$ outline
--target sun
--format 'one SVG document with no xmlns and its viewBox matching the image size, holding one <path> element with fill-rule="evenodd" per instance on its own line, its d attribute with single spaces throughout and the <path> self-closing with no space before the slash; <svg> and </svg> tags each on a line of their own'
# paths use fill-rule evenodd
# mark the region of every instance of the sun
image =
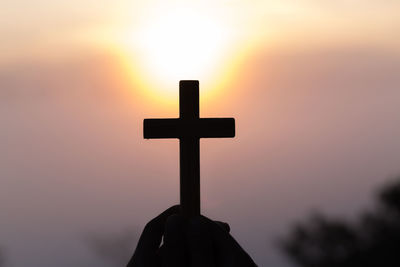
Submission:
<svg viewBox="0 0 400 267">
<path fill-rule="evenodd" d="M 173 8 L 169 7 L 167 10 L 163 9 L 155 10 L 145 16 L 137 23 L 132 35 L 131 45 L 135 53 L 134 62 L 135 60 L 137 74 L 143 82 L 149 87 L 163 87 L 163 93 L 174 93 L 174 98 L 177 88 L 178 80 L 201 80 L 204 85 L 220 70 L 229 49 L 229 27 L 223 24 L 223 20 L 212 15 L 197 8 L 185 7 Z"/>
<path fill-rule="evenodd" d="M 192 79 L 204 73 L 212 64 L 213 59 L 217 58 L 222 47 L 223 31 L 220 26 L 216 22 L 189 9 L 183 9 L 179 10 L 175 10 L 161 17 L 157 17 L 144 28 L 142 33 L 139 47 L 143 54 L 144 58 L 151 68 L 159 74 L 166 77 L 181 78 L 186 77 Z"/>
</svg>

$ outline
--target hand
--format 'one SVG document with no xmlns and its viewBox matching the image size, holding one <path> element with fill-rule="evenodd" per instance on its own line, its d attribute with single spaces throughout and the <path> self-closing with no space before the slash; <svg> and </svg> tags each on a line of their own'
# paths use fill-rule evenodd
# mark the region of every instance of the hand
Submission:
<svg viewBox="0 0 400 267">
<path fill-rule="evenodd" d="M 198 216 L 190 219 L 186 219 L 179 214 L 179 206 L 175 206 L 170 208 L 149 222 L 143 231 L 134 254 L 127 267 L 252 267 L 256 265 L 245 251 L 240 246 L 229 233 L 229 225 L 225 223 L 215 222 L 203 216 Z"/>
</svg>

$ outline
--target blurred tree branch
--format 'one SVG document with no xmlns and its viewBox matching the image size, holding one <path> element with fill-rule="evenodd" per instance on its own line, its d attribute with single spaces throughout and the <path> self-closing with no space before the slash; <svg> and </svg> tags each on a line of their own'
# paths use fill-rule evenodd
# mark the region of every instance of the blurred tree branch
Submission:
<svg viewBox="0 0 400 267">
<path fill-rule="evenodd" d="M 391 267 L 400 266 L 400 256 L 398 253 L 400 250 L 400 176 L 395 182 L 384 187 L 378 194 L 377 200 L 378 204 L 375 210 L 366 212 L 362 214 L 356 223 L 350 223 L 343 220 L 329 218 L 320 214 L 313 215 L 304 222 L 296 224 L 287 236 L 280 241 L 280 248 L 296 263 L 300 266 L 309 267 L 349 267 L 360 266 L 367 267 L 372 266 L 376 267 L 380 266 Z"/>
</svg>

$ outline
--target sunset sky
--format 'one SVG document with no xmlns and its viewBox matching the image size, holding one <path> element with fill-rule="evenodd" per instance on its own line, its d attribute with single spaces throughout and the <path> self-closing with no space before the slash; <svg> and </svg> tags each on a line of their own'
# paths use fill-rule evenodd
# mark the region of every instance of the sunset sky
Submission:
<svg viewBox="0 0 400 267">
<path fill-rule="evenodd" d="M 178 117 L 178 80 L 195 79 L 200 81 L 201 117 L 236 117 L 236 139 L 201 140 L 202 211 L 205 216 L 230 223 L 233 235 L 260 266 L 287 267 L 295 266 L 276 248 L 275 239 L 288 232 L 292 224 L 316 210 L 350 219 L 371 206 L 374 190 L 400 173 L 400 2 L 396 0 L 343 0 L 333 1 L 311 0 L 206 0 L 198 1 L 58 0 L 3 0 L 0 9 L 0 252 L 5 256 L 5 266 L 69 267 L 74 266 L 116 266 L 96 255 L 90 237 L 120 242 L 122 258 L 131 256 L 136 240 L 127 244 L 121 236 L 130 231 L 137 237 L 148 220 L 179 201 L 179 157 L 177 140 L 144 140 L 142 134 L 143 119 L 153 117 Z"/>
</svg>

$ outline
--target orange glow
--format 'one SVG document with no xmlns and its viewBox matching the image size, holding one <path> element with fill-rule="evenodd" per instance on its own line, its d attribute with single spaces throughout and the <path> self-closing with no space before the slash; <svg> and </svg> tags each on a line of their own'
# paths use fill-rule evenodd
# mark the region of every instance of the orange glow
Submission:
<svg viewBox="0 0 400 267">
<path fill-rule="evenodd" d="M 237 50 L 237 54 L 229 58 L 227 57 L 220 61 L 214 72 L 207 75 L 192 76 L 186 77 L 187 76 L 178 77 L 162 75 L 164 79 L 158 78 L 159 73 L 150 69 L 143 68 L 143 64 L 136 64 L 135 57 L 128 51 L 120 51 L 118 58 L 124 72 L 124 77 L 127 81 L 131 91 L 131 95 L 138 99 L 143 99 L 144 102 L 151 103 L 152 106 L 162 106 L 165 112 L 171 111 L 172 112 L 177 110 L 179 91 L 179 80 L 192 79 L 200 80 L 200 94 L 201 102 L 216 99 L 223 99 L 223 94 L 227 93 L 231 94 L 230 89 L 237 80 L 239 75 L 240 68 L 245 59 L 245 56 L 249 53 L 250 47 L 244 47 L 240 50 Z M 224 104 L 222 101 L 220 105 Z"/>
</svg>

